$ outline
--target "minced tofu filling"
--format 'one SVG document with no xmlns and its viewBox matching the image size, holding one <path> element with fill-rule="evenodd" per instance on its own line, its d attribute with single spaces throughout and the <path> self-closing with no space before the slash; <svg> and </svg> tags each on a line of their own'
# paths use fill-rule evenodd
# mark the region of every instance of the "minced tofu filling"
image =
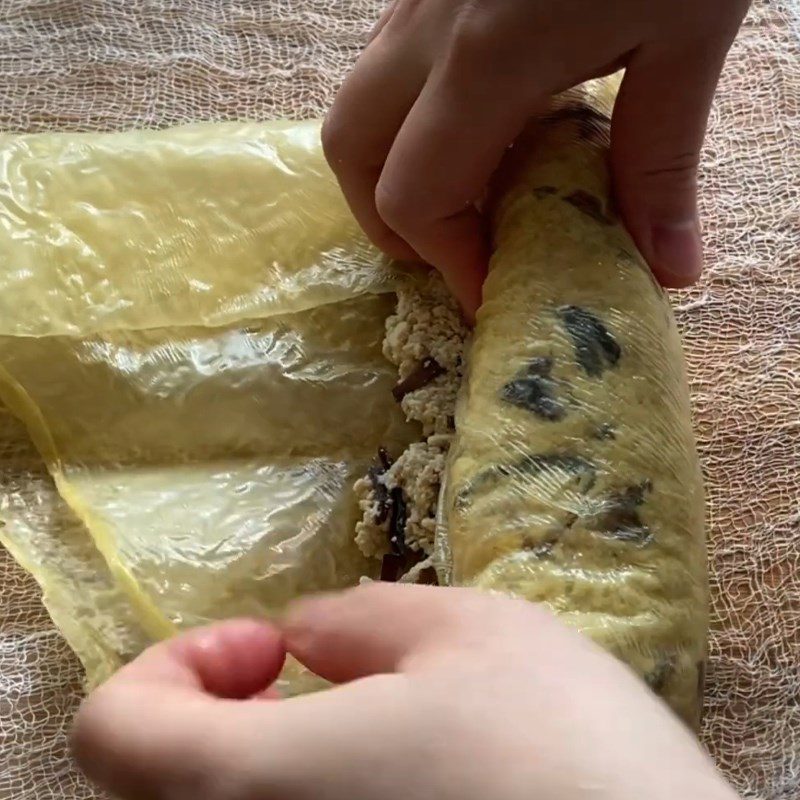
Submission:
<svg viewBox="0 0 800 800">
<path fill-rule="evenodd" d="M 430 568 L 434 541 L 436 507 L 442 475 L 453 434 L 456 396 L 462 377 L 464 343 L 468 332 L 457 306 L 438 274 L 432 273 L 425 281 L 400 289 L 396 311 L 387 321 L 383 353 L 398 368 L 399 380 L 393 392 L 408 419 L 421 424 L 423 439 L 397 455 L 380 450 L 367 475 L 355 483 L 355 491 L 363 516 L 356 526 L 356 543 L 366 556 L 382 560 L 381 579 L 432 582 L 436 573 Z"/>
</svg>

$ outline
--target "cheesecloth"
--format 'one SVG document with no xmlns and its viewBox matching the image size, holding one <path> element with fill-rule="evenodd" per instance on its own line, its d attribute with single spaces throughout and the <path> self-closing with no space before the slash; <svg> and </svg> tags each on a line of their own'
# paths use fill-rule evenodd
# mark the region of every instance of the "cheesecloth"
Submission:
<svg viewBox="0 0 800 800">
<path fill-rule="evenodd" d="M 689 365 L 695 417 L 708 490 L 713 620 L 704 738 L 720 765 L 746 797 L 789 800 L 800 795 L 800 426 L 800 188 L 800 3 L 756 1 L 731 54 L 713 111 L 703 164 L 701 200 L 709 265 L 701 285 L 675 299 Z M 0 0 L 0 125 L 5 132 L 88 131 L 167 126 L 189 121 L 321 117 L 381 8 L 374 0 L 333 3 L 309 0 Z M 4 549 L 0 554 L 0 797 L 91 799 L 102 795 L 87 784 L 69 761 L 65 744 L 68 725 L 81 691 L 82 670 L 41 604 L 38 587 Z M 92 557 L 76 551 L 82 540 L 21 424 L 5 411 L 0 416 L 0 493 L 5 509 L 23 509 L 32 536 L 44 528 L 60 530 L 63 549 L 52 554 L 63 564 Z M 91 592 L 95 602 L 114 602 L 106 571 L 100 563 Z M 139 645 L 133 623 L 120 632 L 116 652 L 135 652 Z"/>
</svg>

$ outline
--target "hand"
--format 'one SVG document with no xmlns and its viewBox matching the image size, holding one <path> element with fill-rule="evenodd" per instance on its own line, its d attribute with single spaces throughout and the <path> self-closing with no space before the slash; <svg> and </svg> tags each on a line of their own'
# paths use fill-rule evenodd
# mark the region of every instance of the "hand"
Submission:
<svg viewBox="0 0 800 800">
<path fill-rule="evenodd" d="M 300 604 L 290 615 L 283 635 L 266 623 L 246 621 L 225 622 L 155 646 L 97 690 L 82 707 L 74 732 L 74 751 L 87 774 L 122 798 L 233 800 L 392 800 L 419 799 L 500 800 L 627 800 L 698 797 L 708 800 L 731 800 L 734 796 L 690 735 L 629 671 L 535 605 L 455 589 L 379 584 Z M 316 694 L 287 700 L 275 699 L 268 689 L 281 668 L 286 648 L 317 673 L 342 686 Z"/>
<path fill-rule="evenodd" d="M 338 95 L 323 128 L 323 147 L 356 218 L 374 243 L 396 259 L 421 258 L 438 268 L 469 316 L 478 307 L 488 248 L 475 206 L 504 152 L 532 116 L 545 107 L 548 97 L 586 80 L 627 68 L 613 117 L 611 164 L 618 204 L 632 236 L 661 282 L 677 288 L 694 282 L 701 270 L 701 246 L 696 206 L 696 171 L 710 105 L 725 57 L 749 3 L 744 0 L 410 0 L 392 0 L 372 38 Z"/>
</svg>

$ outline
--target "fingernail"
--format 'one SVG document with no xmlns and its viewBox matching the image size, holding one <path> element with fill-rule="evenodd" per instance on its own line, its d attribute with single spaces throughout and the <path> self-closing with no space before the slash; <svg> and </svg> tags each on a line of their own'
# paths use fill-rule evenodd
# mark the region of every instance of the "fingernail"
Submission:
<svg viewBox="0 0 800 800">
<path fill-rule="evenodd" d="M 685 222 L 655 225 L 652 229 L 651 239 L 654 253 L 654 261 L 653 268 L 663 283 L 670 287 L 681 288 L 690 285 L 696 281 L 702 271 L 702 243 L 698 221 L 690 220 Z"/>
</svg>

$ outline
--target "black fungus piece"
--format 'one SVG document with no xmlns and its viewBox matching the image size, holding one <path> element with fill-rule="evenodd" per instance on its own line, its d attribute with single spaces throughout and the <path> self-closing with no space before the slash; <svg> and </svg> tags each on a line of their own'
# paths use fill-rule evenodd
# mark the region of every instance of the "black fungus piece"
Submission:
<svg viewBox="0 0 800 800">
<path fill-rule="evenodd" d="M 523 549 L 531 551 L 538 559 L 546 559 L 551 557 L 555 546 L 559 541 L 564 533 L 571 529 L 574 523 L 579 519 L 578 515 L 571 513 L 567 513 L 561 523 L 551 527 L 545 531 L 543 536 L 535 538 L 527 534 L 523 538 L 522 545 Z"/>
<path fill-rule="evenodd" d="M 390 508 L 389 497 L 389 493 L 387 488 L 381 479 L 385 472 L 379 467 L 375 466 L 371 466 L 368 471 L 368 476 L 370 480 L 377 507 L 373 522 L 377 525 L 381 525 L 388 519 Z"/>
<path fill-rule="evenodd" d="M 531 454 L 510 465 L 501 465 L 495 468 L 500 476 L 512 476 L 516 474 L 536 475 L 548 471 L 560 471 L 574 478 L 579 478 L 585 491 L 589 489 L 594 485 L 596 470 L 592 463 L 580 457 L 567 454 L 555 453 L 557 454 Z"/>
<path fill-rule="evenodd" d="M 568 203 L 597 222 L 604 225 L 610 225 L 614 224 L 613 213 L 604 209 L 603 204 L 597 196 L 583 190 L 577 190 L 564 197 L 564 201 Z"/>
<path fill-rule="evenodd" d="M 448 430 L 455 431 L 455 417 L 452 415 L 448 415 L 446 421 L 447 426 Z"/>
<path fill-rule="evenodd" d="M 396 582 L 401 573 L 404 561 L 402 557 L 394 553 L 390 553 L 383 556 L 381 566 L 380 581 L 385 582 Z"/>
<path fill-rule="evenodd" d="M 438 575 L 434 567 L 428 567 L 420 571 L 417 581 L 418 584 L 435 586 L 439 584 L 438 579 Z"/>
<path fill-rule="evenodd" d="M 408 548 L 403 556 L 393 553 L 386 554 L 382 560 L 380 578 L 381 582 L 396 582 L 424 559 L 426 555 L 419 551 L 413 551 Z M 427 585 L 438 585 L 438 576 L 434 567 L 427 567 L 418 574 L 416 583 Z"/>
<path fill-rule="evenodd" d="M 373 491 L 377 507 L 377 511 L 374 517 L 374 524 L 381 525 L 388 519 L 391 508 L 391 500 L 388 489 L 382 479 L 385 474 L 392 466 L 392 461 L 385 448 L 379 448 L 376 463 L 371 466 L 368 471 L 368 475 Z"/>
<path fill-rule="evenodd" d="M 551 377 L 552 359 L 540 357 L 534 359 L 517 373 L 501 390 L 501 398 L 512 405 L 525 409 L 548 421 L 560 421 L 566 414 L 566 408 L 555 396 L 559 384 Z"/>
<path fill-rule="evenodd" d="M 573 344 L 577 363 L 590 377 L 599 377 L 606 368 L 616 365 L 620 359 L 622 351 L 619 345 L 600 319 L 592 312 L 576 306 L 566 306 L 558 309 L 558 315 Z"/>
<path fill-rule="evenodd" d="M 543 560 L 551 557 L 555 542 L 545 541 L 531 548 L 530 549 L 536 558 Z"/>
<path fill-rule="evenodd" d="M 649 528 L 644 524 L 639 515 L 639 509 L 652 489 L 651 481 L 645 481 L 638 485 L 630 487 L 621 492 L 612 494 L 604 503 L 603 510 L 586 520 L 588 525 L 601 533 L 622 541 L 628 542 L 643 546 L 649 543 L 652 539 L 652 534 Z"/>
<path fill-rule="evenodd" d="M 388 471 L 391 467 L 393 463 L 385 447 L 380 447 L 378 451 L 378 461 L 385 471 Z"/>
<path fill-rule="evenodd" d="M 515 462 L 508 464 L 495 465 L 475 475 L 467 484 L 457 491 L 455 503 L 457 508 L 462 509 L 468 505 L 472 496 L 480 491 L 491 488 L 504 478 L 512 478 L 524 476 L 533 476 L 546 472 L 560 472 L 567 482 L 573 483 L 578 492 L 586 493 L 593 487 L 596 480 L 596 468 L 592 463 L 580 457 L 567 454 L 555 453 L 553 454 L 530 454 Z"/>
<path fill-rule="evenodd" d="M 420 365 L 411 373 L 407 377 L 396 384 L 392 391 L 393 396 L 399 403 L 408 394 L 418 390 L 429 384 L 438 377 L 446 372 L 446 369 L 439 364 L 434 358 L 430 357 L 424 359 Z"/>
<path fill-rule="evenodd" d="M 396 487 L 391 490 L 390 495 L 391 516 L 389 526 L 389 531 L 390 545 L 394 553 L 399 556 L 403 556 L 406 552 L 405 535 L 405 530 L 407 518 L 407 503 L 403 492 L 400 487 Z"/>
<path fill-rule="evenodd" d="M 535 538 L 529 535 L 524 536 L 522 542 L 522 548 L 530 552 L 538 559 L 546 559 L 550 557 L 555 546 L 558 542 L 568 525 L 563 528 L 552 528 L 545 532 L 543 536 Z"/>
<path fill-rule="evenodd" d="M 662 693 L 674 672 L 675 666 L 673 657 L 665 656 L 658 659 L 654 668 L 643 677 L 645 681 L 652 691 L 658 694 Z"/>
</svg>

